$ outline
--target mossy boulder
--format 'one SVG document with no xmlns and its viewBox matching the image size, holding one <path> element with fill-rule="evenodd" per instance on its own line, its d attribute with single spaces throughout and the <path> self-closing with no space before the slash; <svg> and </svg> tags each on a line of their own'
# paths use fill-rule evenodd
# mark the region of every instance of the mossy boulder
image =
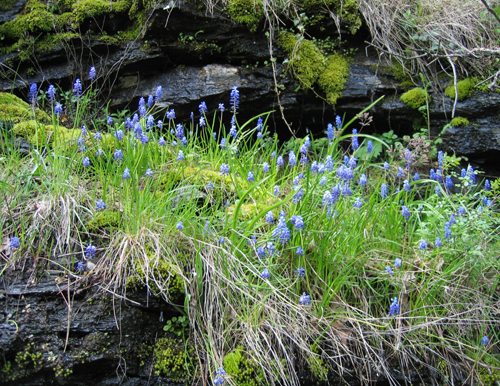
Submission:
<svg viewBox="0 0 500 386">
<path fill-rule="evenodd" d="M 467 126 L 470 124 L 468 119 L 463 117 L 456 117 L 452 119 L 450 123 L 453 127 Z"/>
<path fill-rule="evenodd" d="M 430 101 L 430 97 L 428 93 L 424 89 L 420 88 L 414 88 L 401 95 L 400 100 L 404 103 L 413 108 L 417 109 L 422 106 L 426 105 L 427 101 Z"/>
<path fill-rule="evenodd" d="M 264 384 L 264 375 L 262 369 L 252 359 L 245 356 L 242 347 L 239 347 L 231 353 L 224 355 L 223 362 L 224 369 L 229 377 L 231 377 L 235 384 L 242 386 L 258 386 Z"/>
<path fill-rule="evenodd" d="M 230 0 L 226 6 L 226 10 L 229 16 L 237 23 L 246 25 L 251 32 L 256 32 L 260 22 L 264 19 L 263 5 L 260 0 Z"/>
<path fill-rule="evenodd" d="M 103 0 L 79 0 L 73 4 L 72 19 L 72 23 L 77 25 L 87 18 L 91 18 L 105 14 L 128 13 L 133 3 L 131 0 L 119 0 L 115 1 Z"/>
<path fill-rule="evenodd" d="M 349 70 L 350 68 L 348 59 L 340 54 L 335 54 L 329 56 L 326 62 L 326 66 L 324 70 L 320 75 L 318 80 L 318 84 L 325 93 L 326 97 L 328 103 L 335 105 L 338 99 L 342 95 L 342 91 L 349 75 Z"/>
<path fill-rule="evenodd" d="M 29 104 L 13 94 L 0 92 L 0 120 L 17 123 L 26 120 L 33 119 L 33 113 L 37 121 L 44 123 L 51 122 L 49 117 L 44 111 L 37 109 L 33 110 Z"/>
<path fill-rule="evenodd" d="M 461 101 L 472 95 L 474 91 L 475 86 L 476 82 L 476 78 L 468 78 L 457 82 L 458 100 Z M 455 99 L 456 94 L 454 85 L 445 88 L 445 93 L 449 98 Z"/>
<path fill-rule="evenodd" d="M 27 120 L 14 125 L 13 129 L 13 133 L 17 136 L 25 138 L 31 145 L 38 146 L 45 146 L 58 147 L 60 151 L 66 153 L 75 151 L 77 141 L 81 134 L 80 130 L 71 129 L 58 125 L 55 126 L 42 123 L 36 120 Z"/>
</svg>

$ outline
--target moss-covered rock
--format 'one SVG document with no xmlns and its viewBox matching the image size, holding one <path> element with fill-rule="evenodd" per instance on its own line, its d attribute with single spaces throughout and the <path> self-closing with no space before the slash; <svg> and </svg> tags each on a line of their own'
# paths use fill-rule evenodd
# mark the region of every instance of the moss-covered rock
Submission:
<svg viewBox="0 0 500 386">
<path fill-rule="evenodd" d="M 157 340 L 157 341 L 154 351 L 154 369 L 156 374 L 170 378 L 174 382 L 187 382 L 193 374 L 194 368 L 193 360 L 195 352 L 194 347 L 189 344 L 186 347 L 186 342 L 181 339 L 161 338 Z"/>
<path fill-rule="evenodd" d="M 420 88 L 414 88 L 401 95 L 400 100 L 404 103 L 413 108 L 417 109 L 422 106 L 426 105 L 427 101 L 430 101 L 430 97 L 428 93 L 424 89 Z"/>
<path fill-rule="evenodd" d="M 467 126 L 470 124 L 468 119 L 463 117 L 456 117 L 452 119 L 450 123 L 453 127 Z"/>
<path fill-rule="evenodd" d="M 320 25 L 326 19 L 330 19 L 330 12 L 339 17 L 341 24 L 347 28 L 351 34 L 354 34 L 358 31 L 362 24 L 361 14 L 356 0 L 345 0 L 341 1 L 337 0 L 304 0 L 299 3 L 307 14 L 310 23 L 314 25 Z"/>
<path fill-rule="evenodd" d="M 319 77 L 318 84 L 325 93 L 328 103 L 335 105 L 338 99 L 342 95 L 342 91 L 349 75 L 349 62 L 347 58 L 339 54 L 335 54 L 329 56 L 326 62 L 326 67 Z"/>
<path fill-rule="evenodd" d="M 107 230 L 117 229 L 120 227 L 122 219 L 122 212 L 110 210 L 106 210 L 98 213 L 94 216 L 87 222 L 86 227 L 89 232 L 94 232 L 100 229 L 109 229 Z"/>
<path fill-rule="evenodd" d="M 77 25 L 87 18 L 90 18 L 106 14 L 128 13 L 132 5 L 132 0 L 117 0 L 113 1 L 105 0 L 79 0 L 73 4 L 72 23 Z"/>
<path fill-rule="evenodd" d="M 458 100 L 461 101 L 473 94 L 476 82 L 476 78 L 468 78 L 457 82 Z M 445 88 L 445 93 L 449 98 L 455 99 L 455 86 L 453 85 Z"/>
<path fill-rule="evenodd" d="M 33 110 L 29 104 L 16 96 L 12 94 L 0 92 L 0 120 L 17 123 L 21 121 L 33 119 Z M 35 109 L 34 113 L 37 121 L 42 123 L 46 123 L 50 122 L 49 116 L 41 110 Z"/>
<path fill-rule="evenodd" d="M 260 22 L 262 21 L 264 17 L 263 6 L 261 0 L 230 0 L 227 5 L 226 10 L 231 18 L 238 23 L 246 25 L 252 32 L 256 32 Z"/>
<path fill-rule="evenodd" d="M 56 126 L 45 124 L 36 120 L 27 120 L 15 124 L 13 128 L 13 133 L 17 136 L 25 138 L 31 145 L 38 146 L 46 146 L 57 147 L 62 153 L 70 153 L 74 151 L 77 141 L 81 134 L 80 130 L 70 129 L 57 125 Z"/>
</svg>

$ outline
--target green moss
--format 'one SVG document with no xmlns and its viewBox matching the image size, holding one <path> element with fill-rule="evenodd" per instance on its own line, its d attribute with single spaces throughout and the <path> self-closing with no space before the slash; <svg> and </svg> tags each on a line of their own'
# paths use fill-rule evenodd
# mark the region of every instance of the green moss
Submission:
<svg viewBox="0 0 500 386">
<path fill-rule="evenodd" d="M 100 229 L 108 229 L 119 228 L 122 220 L 122 213 L 118 211 L 106 210 L 101 212 L 100 212 L 91 218 L 86 225 L 88 232 L 92 232 L 96 231 Z"/>
<path fill-rule="evenodd" d="M 39 121 L 31 120 L 23 121 L 14 125 L 13 132 L 17 136 L 25 138 L 29 143 L 35 146 L 44 146 L 49 145 L 53 147 L 57 146 L 60 151 L 65 153 L 69 153 L 73 152 L 77 140 L 81 134 L 80 130 L 68 129 L 62 126 L 56 125 L 56 126 L 44 124 Z"/>
<path fill-rule="evenodd" d="M 10 10 L 14 5 L 15 4 L 15 0 L 2 0 L 2 2 L 0 4 L 0 11 L 2 12 Z"/>
<path fill-rule="evenodd" d="M 401 95 L 400 100 L 404 103 L 413 108 L 417 109 L 426 104 L 430 97 L 428 93 L 424 89 L 420 88 L 414 88 Z"/>
<path fill-rule="evenodd" d="M 231 177 L 229 176 L 221 176 L 220 173 L 212 170 L 188 166 L 184 166 L 181 170 L 172 168 L 166 171 L 159 180 L 159 184 L 162 189 L 168 189 L 177 184 L 189 180 L 189 183 L 205 186 L 211 181 L 215 186 L 219 186 L 223 185 L 225 189 L 234 192 L 236 188 Z M 239 186 L 244 189 L 248 187 L 248 182 L 241 180 L 239 182 Z"/>
<path fill-rule="evenodd" d="M 0 120 L 8 121 L 16 123 L 24 120 L 28 120 L 33 118 L 33 111 L 30 105 L 26 102 L 16 96 L 12 94 L 0 92 Z M 35 114 L 36 119 L 40 122 L 49 122 L 50 120 L 48 115 L 44 112 L 42 110 L 36 109 Z"/>
<path fill-rule="evenodd" d="M 242 347 L 238 347 L 236 350 L 224 356 L 223 361 L 224 370 L 226 371 L 227 375 L 231 377 L 235 384 L 239 386 L 258 386 L 264 384 L 264 375 L 262 369 L 251 359 L 244 356 Z"/>
<path fill-rule="evenodd" d="M 1 369 L 2 377 L 0 377 L 0 381 L 6 378 L 11 381 L 25 377 L 38 371 L 43 367 L 44 361 L 41 352 L 37 352 L 35 348 L 29 342 L 23 351 L 18 352 L 16 355 L 14 364 L 10 361 L 1 361 L 4 365 Z"/>
<path fill-rule="evenodd" d="M 257 0 L 230 0 L 228 4 L 226 9 L 230 17 L 239 24 L 243 24 L 247 26 L 252 32 L 256 32 L 260 22 L 262 21 L 264 17 L 263 6 L 261 1 Z"/>
<path fill-rule="evenodd" d="M 450 123 L 453 127 L 467 126 L 470 124 L 468 119 L 463 117 L 456 117 L 452 119 Z"/>
<path fill-rule="evenodd" d="M 172 382 L 185 382 L 192 376 L 194 369 L 193 360 L 195 352 L 194 347 L 188 344 L 187 347 L 184 341 L 180 339 L 160 338 L 157 341 L 154 351 L 154 369 L 156 374 L 170 378 Z"/>
<path fill-rule="evenodd" d="M 346 27 L 352 35 L 358 31 L 362 24 L 362 18 L 356 0 L 345 0 L 341 1 L 337 0 L 304 0 L 298 4 L 302 4 L 302 9 L 306 12 L 311 24 L 320 26 L 325 21 L 331 19 L 331 12 L 340 18 L 340 23 Z"/>
<path fill-rule="evenodd" d="M 326 62 L 326 68 L 321 74 L 318 80 L 318 84 L 326 94 L 326 98 L 328 103 L 335 105 L 338 98 L 342 95 L 342 91 L 349 75 L 349 68 L 350 70 L 349 61 L 344 56 L 337 54 L 329 56 Z"/>
<path fill-rule="evenodd" d="M 474 92 L 474 88 L 476 83 L 476 78 L 468 78 L 457 82 L 458 100 L 461 101 L 470 96 Z M 455 89 L 454 85 L 445 88 L 445 93 L 449 98 L 455 99 Z"/>
<path fill-rule="evenodd" d="M 80 0 L 73 5 L 73 23 L 77 24 L 81 22 L 85 19 L 107 14 L 125 13 L 129 11 L 132 5 L 132 0 L 119 0 L 115 1 L 105 0 Z"/>
</svg>

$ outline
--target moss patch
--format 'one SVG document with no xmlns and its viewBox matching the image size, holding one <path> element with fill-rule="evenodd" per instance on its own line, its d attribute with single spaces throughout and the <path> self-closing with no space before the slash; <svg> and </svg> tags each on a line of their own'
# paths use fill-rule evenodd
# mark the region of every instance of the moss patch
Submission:
<svg viewBox="0 0 500 386">
<path fill-rule="evenodd" d="M 461 101 L 472 95 L 476 82 L 476 78 L 468 78 L 457 82 L 458 100 Z M 455 89 L 454 85 L 445 88 L 445 93 L 449 98 L 455 99 Z"/>
<path fill-rule="evenodd" d="M 345 0 L 341 1 L 337 0 L 304 0 L 298 4 L 302 4 L 302 9 L 307 13 L 310 23 L 321 26 L 322 22 L 331 17 L 329 12 L 331 12 L 339 17 L 341 24 L 347 28 L 351 34 L 355 34 L 358 31 L 362 24 L 361 15 L 356 0 Z"/>
<path fill-rule="evenodd" d="M 160 338 L 157 341 L 154 352 L 154 356 L 155 360 L 154 369 L 157 375 L 166 376 L 174 382 L 183 382 L 188 380 L 193 375 L 194 367 L 192 360 L 195 353 L 194 347 L 191 345 L 185 346 L 185 342 L 181 339 Z"/>
<path fill-rule="evenodd" d="M 470 124 L 468 119 L 463 117 L 456 117 L 452 119 L 450 123 L 453 127 L 467 126 Z"/>
<path fill-rule="evenodd" d="M 25 138 L 30 144 L 37 146 L 45 146 L 47 145 L 60 147 L 58 148 L 65 153 L 74 151 L 77 140 L 81 134 L 80 130 L 72 129 L 68 129 L 62 126 L 58 126 L 48 125 L 35 120 L 27 120 L 14 125 L 13 132 L 17 136 Z"/>
<path fill-rule="evenodd" d="M 342 91 L 349 75 L 349 61 L 344 56 L 337 54 L 329 56 L 326 62 L 326 68 L 321 74 L 318 80 L 319 85 L 325 93 L 328 103 L 335 105 L 338 99 L 342 95 Z"/>
<path fill-rule="evenodd" d="M 16 96 L 11 94 L 7 93 L 0 92 L 0 120 L 12 122 L 16 123 L 22 121 L 26 120 L 33 119 L 33 110 L 29 104 Z M 42 110 L 36 109 L 35 114 L 36 119 L 40 122 L 50 122 L 49 116 L 44 112 Z"/>
<path fill-rule="evenodd" d="M 413 108 L 417 109 L 426 104 L 430 97 L 428 93 L 424 89 L 420 88 L 414 88 L 401 95 L 400 100 L 404 103 Z"/>
<path fill-rule="evenodd" d="M 72 24 L 78 24 L 87 18 L 90 18 L 106 14 L 115 13 L 128 13 L 132 5 L 132 0 L 120 0 L 116 1 L 102 0 L 80 0 L 73 5 L 72 20 Z"/>
<path fill-rule="evenodd" d="M 88 231 L 92 232 L 96 231 L 100 229 L 106 229 L 110 230 L 119 228 L 122 220 L 122 213 L 118 211 L 106 210 L 99 213 L 94 216 L 90 219 L 86 225 Z"/>
<path fill-rule="evenodd" d="M 224 370 L 226 371 L 227 375 L 231 377 L 236 384 L 240 386 L 258 386 L 264 384 L 264 374 L 258 365 L 251 359 L 244 357 L 243 348 L 239 346 L 236 350 L 224 356 L 223 361 Z"/>
<path fill-rule="evenodd" d="M 256 32 L 260 22 L 262 21 L 264 17 L 263 6 L 261 1 L 257 0 L 230 0 L 227 6 L 226 10 L 231 18 L 237 23 L 246 25 L 252 32 Z"/>
</svg>

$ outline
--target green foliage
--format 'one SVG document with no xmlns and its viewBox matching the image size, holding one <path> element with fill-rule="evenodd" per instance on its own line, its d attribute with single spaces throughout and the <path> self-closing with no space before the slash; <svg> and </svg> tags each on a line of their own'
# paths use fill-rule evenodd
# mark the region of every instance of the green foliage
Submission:
<svg viewBox="0 0 500 386">
<path fill-rule="evenodd" d="M 106 229 L 110 230 L 119 228 L 122 220 L 122 213 L 118 211 L 109 210 L 105 210 L 94 215 L 87 223 L 86 226 L 89 232 L 94 232 L 100 229 Z"/>
<path fill-rule="evenodd" d="M 178 340 L 167 338 L 160 338 L 157 341 L 154 351 L 154 369 L 156 374 L 170 378 L 174 382 L 186 382 L 192 374 L 194 369 L 193 360 L 195 352 L 194 347 L 189 344 L 185 346 L 186 342 L 182 340 Z"/>
<path fill-rule="evenodd" d="M 411 107 L 417 109 L 421 107 L 426 105 L 427 101 L 430 101 L 430 96 L 424 89 L 420 88 L 414 88 L 401 95 L 400 100 Z"/>
<path fill-rule="evenodd" d="M 236 385 L 241 386 L 258 386 L 264 384 L 264 375 L 262 370 L 252 359 L 248 358 L 244 355 L 242 346 L 232 352 L 225 355 L 223 359 L 224 370 L 225 370 L 228 376 L 231 376 Z"/>
<path fill-rule="evenodd" d="M 167 320 L 166 324 L 163 329 L 164 329 L 164 331 L 172 333 L 180 337 L 186 335 L 188 331 L 189 327 L 189 319 L 187 316 L 181 315 L 183 316 L 174 317 L 168 320 Z"/>
<path fill-rule="evenodd" d="M 307 13 L 312 25 L 321 25 L 326 19 L 330 19 L 330 12 L 331 12 L 340 18 L 340 22 L 349 29 L 350 34 L 355 34 L 362 25 L 362 20 L 356 0 L 346 0 L 342 1 L 334 0 L 303 0 L 301 3 L 302 8 Z"/>
<path fill-rule="evenodd" d="M 326 65 L 324 70 L 319 77 L 318 84 L 326 94 L 326 98 L 328 103 L 335 105 L 338 99 L 342 95 L 342 91 L 349 75 L 349 68 L 350 70 L 349 61 L 344 56 L 337 54 L 329 56 L 326 62 Z"/>
<path fill-rule="evenodd" d="M 230 17 L 235 21 L 240 24 L 245 24 L 252 32 L 256 32 L 260 22 L 264 19 L 263 6 L 261 0 L 230 0 L 227 5 L 226 9 Z"/>
<path fill-rule="evenodd" d="M 470 124 L 468 119 L 463 117 L 456 117 L 452 119 L 450 123 L 453 127 L 467 126 Z"/>
<path fill-rule="evenodd" d="M 0 2 L 0 11 L 2 12 L 10 10 L 14 5 L 15 4 L 15 0 L 3 0 L 1 4 Z"/>
<path fill-rule="evenodd" d="M 43 365 L 44 360 L 41 352 L 36 351 L 32 344 L 28 343 L 23 351 L 17 352 L 14 365 L 11 361 L 4 361 L 1 371 L 8 380 L 13 381 L 27 376 L 41 369 Z M 0 380 L 2 380 L 1 376 Z"/>
<path fill-rule="evenodd" d="M 458 100 L 461 101 L 472 95 L 474 91 L 475 85 L 477 81 L 476 78 L 467 78 L 457 82 Z M 451 85 L 445 89 L 445 93 L 449 98 L 455 99 L 455 86 Z"/>
<path fill-rule="evenodd" d="M 120 13 L 125 13 L 129 11 L 132 5 L 132 0 L 118 0 L 114 1 L 104 0 L 79 0 L 73 4 L 73 16 L 72 21 L 75 26 L 87 18 L 95 17 L 103 14 Z"/>
</svg>

